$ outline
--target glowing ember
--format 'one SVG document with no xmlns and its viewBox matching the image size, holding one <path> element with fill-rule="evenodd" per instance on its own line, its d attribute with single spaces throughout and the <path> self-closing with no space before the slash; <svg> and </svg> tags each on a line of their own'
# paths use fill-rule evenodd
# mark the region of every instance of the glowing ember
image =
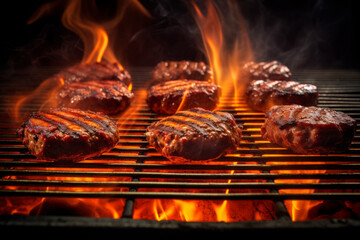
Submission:
<svg viewBox="0 0 360 240">
<path fill-rule="evenodd" d="M 204 200 L 178 200 L 157 199 L 153 200 L 136 200 L 135 205 L 134 219 L 144 219 L 161 221 L 166 220 L 171 220 L 191 222 L 231 222 L 257 220 L 273 220 L 274 218 L 273 206 L 266 201 L 261 202 L 259 201 L 224 201 L 220 200 L 216 201 Z"/>
<path fill-rule="evenodd" d="M 285 200 L 284 203 L 288 210 L 291 217 L 293 221 L 303 221 L 308 219 L 308 213 L 311 208 L 316 205 L 322 201 L 312 200 Z M 277 170 L 276 173 L 286 174 L 287 173 L 298 174 L 325 173 L 325 170 Z M 321 180 L 317 179 L 298 179 L 294 180 L 282 179 L 276 179 L 274 183 L 317 183 Z M 278 193 L 298 193 L 307 194 L 314 193 L 315 189 L 280 189 Z M 284 162 L 280 164 L 304 164 L 302 163 L 298 163 L 294 162 L 288 163 Z M 308 162 L 305 164 L 323 164 L 320 162 L 314 163 Z M 281 163 L 274 162 L 268 163 L 276 165 Z"/>
</svg>

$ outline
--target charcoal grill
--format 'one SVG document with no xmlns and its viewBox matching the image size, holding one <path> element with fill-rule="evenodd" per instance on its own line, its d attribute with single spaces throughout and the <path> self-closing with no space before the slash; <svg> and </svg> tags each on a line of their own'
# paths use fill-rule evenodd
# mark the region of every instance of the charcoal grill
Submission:
<svg viewBox="0 0 360 240">
<path fill-rule="evenodd" d="M 10 75 L 2 74 L 7 78 L 2 85 L 2 92 L 0 130 L 0 198 L 2 206 L 9 199 L 47 198 L 52 199 L 114 199 L 123 201 L 118 218 L 73 216 L 54 215 L 28 216 L 37 214 L 21 214 L 17 211 L 1 213 L 0 224 L 3 229 L 25 228 L 34 229 L 49 227 L 56 229 L 67 228 L 130 231 L 187 231 L 191 230 L 216 232 L 245 230 L 298 229 L 340 229 L 347 228 L 356 229 L 360 227 L 360 222 L 357 218 L 312 220 L 296 222 L 292 221 L 284 202 L 288 200 L 327 200 L 360 201 L 360 132 L 359 127 L 349 150 L 343 154 L 317 155 L 308 156 L 296 154 L 262 139 L 259 131 L 264 119 L 264 114 L 250 110 L 243 99 L 223 98 L 218 109 L 232 113 L 238 123 L 244 124 L 243 139 L 236 154 L 229 154 L 210 164 L 173 165 L 149 146 L 144 136 L 146 127 L 160 118 L 151 112 L 143 99 L 132 104 L 132 112 L 126 117 L 119 115 L 121 139 L 119 143 L 112 151 L 94 159 L 77 163 L 57 163 L 41 161 L 30 155 L 15 133 L 20 123 L 14 122 L 8 111 L 12 106 L 12 96 L 27 93 L 35 88 L 44 77 L 49 76 L 59 69 L 41 69 L 35 72 L 17 72 Z M 211 222 L 159 221 L 135 218 L 134 212 L 138 202 L 148 199 L 221 200 L 235 201 L 252 200 L 268 201 L 274 203 L 274 217 L 268 221 L 263 221 Z M 341 111 L 360 121 L 360 73 L 353 71 L 332 71 L 303 71 L 294 73 L 294 78 L 303 83 L 311 83 L 317 85 L 320 93 L 319 106 Z M 134 80 L 134 92 L 142 94 L 151 69 L 146 68 L 130 69 Z M 40 93 L 33 103 L 23 108 L 21 114 L 25 115 L 38 109 L 43 97 Z M 314 189 L 304 194 L 301 189 Z M 307 182 L 311 178 L 319 181 Z"/>
</svg>

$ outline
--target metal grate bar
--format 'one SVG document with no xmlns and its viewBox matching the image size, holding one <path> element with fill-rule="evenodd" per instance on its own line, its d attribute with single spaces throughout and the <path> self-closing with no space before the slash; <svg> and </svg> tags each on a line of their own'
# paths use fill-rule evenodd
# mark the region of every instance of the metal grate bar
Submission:
<svg viewBox="0 0 360 240">
<path fill-rule="evenodd" d="M 15 132 L 20 123 L 13 122 L 5 110 L 11 105 L 8 87 L 3 90 L 3 99 L 0 108 L 3 117 L 0 121 L 0 196 L 7 197 L 109 198 L 125 198 L 125 204 L 121 218 L 132 218 L 135 199 L 187 199 L 210 200 L 271 200 L 276 202 L 278 210 L 277 216 L 289 221 L 289 216 L 283 203 L 284 200 L 360 200 L 360 126 L 358 125 L 356 135 L 348 151 L 342 154 L 320 155 L 306 155 L 294 154 L 290 151 L 262 139 L 260 132 L 260 128 L 264 121 L 264 113 L 254 112 L 247 107 L 245 99 L 223 98 L 219 109 L 233 114 L 237 122 L 244 125 L 242 141 L 236 153 L 227 155 L 208 164 L 172 164 L 149 146 L 144 135 L 147 126 L 161 118 L 150 111 L 144 101 L 131 105 L 136 110 L 125 120 L 119 115 L 121 140 L 113 150 L 99 157 L 76 163 L 58 163 L 42 161 L 27 153 L 27 149 L 17 137 Z M 320 92 L 319 106 L 342 111 L 360 121 L 360 73 L 352 72 L 341 75 L 337 72 L 331 72 L 325 75 L 318 72 L 302 72 L 294 75 L 300 82 L 317 84 Z M 135 90 L 144 87 L 149 69 L 133 73 Z M 25 115 L 37 110 L 44 97 L 39 95 L 35 102 L 23 108 L 21 114 Z M 314 193 L 286 193 L 281 190 L 302 190 L 313 189 Z M 21 85 L 18 93 L 28 92 L 31 86 Z"/>
<path fill-rule="evenodd" d="M 123 177 L 146 178 L 170 178 L 193 179 L 266 179 L 360 179 L 360 173 L 292 173 L 253 173 L 255 174 L 247 173 L 232 173 L 234 174 L 226 173 L 170 173 L 146 172 L 114 172 L 92 171 L 65 171 L 43 170 L 0 170 L 0 175 L 5 176 L 50 176 L 85 177 Z"/>
<path fill-rule="evenodd" d="M 198 182 L 194 183 L 188 182 L 145 182 L 133 181 L 129 182 L 125 181 L 109 181 L 105 182 L 99 181 L 70 181 L 48 180 L 12 180 L 2 179 L 0 182 L 0 186 L 45 186 L 43 185 L 54 187 L 76 187 L 109 188 L 119 187 L 140 188 L 161 188 L 184 189 L 278 189 L 350 189 L 358 189 L 360 186 L 360 182 L 350 182 L 328 183 L 285 183 L 263 182 L 234 182 L 230 183 L 208 182 L 210 183 Z"/>
<path fill-rule="evenodd" d="M 186 199 L 209 200 L 272 200 L 276 201 L 291 200 L 339 200 L 358 201 L 360 197 L 360 193 L 313 193 L 309 194 L 285 193 L 279 194 L 281 193 L 185 193 L 179 194 L 171 192 L 94 192 L 82 192 L 62 191 L 58 191 L 18 190 L 4 190 L 0 192 L 0 196 L 11 196 L 22 197 L 26 196 L 35 197 L 60 197 L 69 198 L 67 197 L 76 198 L 131 198 L 129 199 L 137 198 L 144 199 L 148 198 L 161 199 Z"/>
<path fill-rule="evenodd" d="M 261 171 L 280 170 L 315 170 L 319 169 L 324 170 L 360 170 L 360 164 L 351 164 L 353 163 L 345 164 L 324 164 L 321 162 L 318 164 L 279 164 L 275 165 L 261 164 L 243 164 L 239 163 L 235 165 L 231 164 L 222 165 L 222 164 L 203 165 L 199 164 L 189 165 L 180 164 L 174 165 L 150 163 L 152 164 L 142 163 L 85 163 L 63 164 L 58 164 L 50 162 L 45 162 L 41 163 L 37 162 L 17 161 L 18 162 L 6 161 L 0 163 L 0 167 L 24 167 L 28 169 L 41 167 L 54 169 L 58 168 L 77 169 L 81 168 L 88 169 L 122 169 L 126 168 L 133 169 L 135 168 L 140 169 L 150 169 L 161 170 L 165 169 L 170 170 L 231 170 L 257 170 Z"/>
</svg>

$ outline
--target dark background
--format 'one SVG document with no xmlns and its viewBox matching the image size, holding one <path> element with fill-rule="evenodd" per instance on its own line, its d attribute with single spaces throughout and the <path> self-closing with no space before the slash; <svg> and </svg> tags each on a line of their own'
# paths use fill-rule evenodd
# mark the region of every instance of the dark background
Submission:
<svg viewBox="0 0 360 240">
<path fill-rule="evenodd" d="M 293 69 L 360 69 L 359 52 L 359 29 L 360 25 L 358 1 L 352 0 L 337 0 L 333 1 L 317 0 L 297 0 L 293 1 L 285 0 L 246 0 L 237 2 L 247 23 L 256 61 L 280 60 Z M 80 61 L 83 53 L 83 43 L 77 35 L 63 27 L 61 23 L 61 9 L 56 9 L 53 14 L 47 15 L 30 25 L 26 23 L 37 8 L 48 1 L 20 1 L 12 0 L 2 4 L 1 11 L 0 68 L 12 70 L 48 66 L 68 66 Z M 137 29 L 132 37 L 122 44 L 121 63 L 127 67 L 142 66 L 153 66 L 161 60 L 206 60 L 202 49 L 200 35 L 194 20 L 189 11 L 187 1 L 144 0 L 140 1 L 151 14 L 153 18 L 144 24 L 143 28 Z M 101 12 L 111 15 L 117 1 L 97 1 Z"/>
</svg>

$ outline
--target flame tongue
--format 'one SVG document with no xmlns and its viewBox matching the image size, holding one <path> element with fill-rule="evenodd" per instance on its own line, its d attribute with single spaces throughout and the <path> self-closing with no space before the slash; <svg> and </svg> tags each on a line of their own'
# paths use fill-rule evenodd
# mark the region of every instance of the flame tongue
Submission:
<svg viewBox="0 0 360 240">
<path fill-rule="evenodd" d="M 84 44 L 84 53 L 82 61 L 86 63 L 99 62 L 101 61 L 106 51 L 110 51 L 108 47 L 109 38 L 107 33 L 103 26 L 87 18 L 84 13 L 82 0 L 73 0 L 75 1 L 70 1 L 63 14 L 62 18 L 62 22 L 65 27 L 79 35 L 82 40 Z M 116 62 L 122 67 L 113 54 L 108 54 L 114 59 L 105 59 L 111 62 Z"/>
<path fill-rule="evenodd" d="M 37 12 L 32 16 L 28 22 L 30 24 L 49 12 L 66 3 L 65 9 L 62 15 L 62 24 L 68 29 L 76 33 L 80 37 L 84 44 L 84 53 L 82 61 L 84 63 L 88 63 L 99 62 L 104 59 L 111 63 L 116 62 L 123 69 L 114 52 L 115 43 L 119 43 L 118 39 L 114 39 L 119 28 L 125 31 L 120 24 L 126 24 L 127 29 L 131 29 L 127 34 L 131 36 L 138 27 L 136 24 L 130 25 L 129 19 L 124 19 L 132 14 L 136 15 L 138 21 L 143 17 L 147 19 L 151 17 L 151 16 L 143 6 L 136 0 L 124 0 L 117 3 L 115 8 L 116 14 L 109 20 L 99 21 L 98 17 L 102 15 L 98 10 L 95 0 L 91 0 L 87 1 L 79 0 L 63 1 L 59 0 L 45 4 L 37 10 Z M 122 38 L 126 39 L 122 34 Z"/>
<path fill-rule="evenodd" d="M 223 96 L 232 96 L 236 98 L 241 90 L 242 74 L 241 70 L 244 63 L 253 60 L 253 53 L 244 20 L 241 15 L 236 5 L 231 2 L 227 2 L 228 6 L 224 7 L 230 16 L 227 19 L 218 8 L 209 0 L 206 3 L 206 14 L 203 13 L 198 5 L 194 1 L 192 4 L 194 11 L 194 17 L 201 33 L 202 39 L 211 68 L 213 69 L 215 82 L 221 86 L 223 90 Z M 231 39 L 227 33 L 229 30 L 231 33 Z"/>
<path fill-rule="evenodd" d="M 119 42 L 114 33 L 120 29 L 127 33 L 122 36 L 121 43 L 125 43 L 129 39 L 145 20 L 149 19 L 151 16 L 143 6 L 136 0 L 124 0 L 117 3 L 115 11 L 115 17 L 105 21 L 95 21 L 94 17 L 102 15 L 97 9 L 95 0 L 86 1 L 80 0 L 63 1 L 59 0 L 43 4 L 26 23 L 31 24 L 41 17 L 52 12 L 55 8 L 59 8 L 63 7 L 64 11 L 62 15 L 62 22 L 65 27 L 79 35 L 84 44 L 84 52 L 82 64 L 92 64 L 96 62 L 106 61 L 112 64 L 116 63 L 121 70 L 125 70 L 119 62 L 114 51 L 114 44 Z M 46 95 L 44 103 L 41 103 L 42 109 L 56 104 L 54 97 L 58 89 L 64 85 L 64 80 L 55 76 L 47 79 L 32 93 L 25 96 L 18 97 L 14 97 L 15 104 L 10 111 L 15 120 L 18 122 L 22 121 L 21 114 L 22 109 L 28 105 L 32 105 L 39 95 L 43 96 Z M 134 15 L 138 21 L 135 25 L 131 25 L 129 15 Z M 132 91 L 132 84 L 129 84 L 128 89 Z M 117 44 L 121 47 L 124 44 Z M 128 30 L 124 30 L 125 25 Z M 125 35 L 128 37 L 123 37 Z"/>
</svg>

